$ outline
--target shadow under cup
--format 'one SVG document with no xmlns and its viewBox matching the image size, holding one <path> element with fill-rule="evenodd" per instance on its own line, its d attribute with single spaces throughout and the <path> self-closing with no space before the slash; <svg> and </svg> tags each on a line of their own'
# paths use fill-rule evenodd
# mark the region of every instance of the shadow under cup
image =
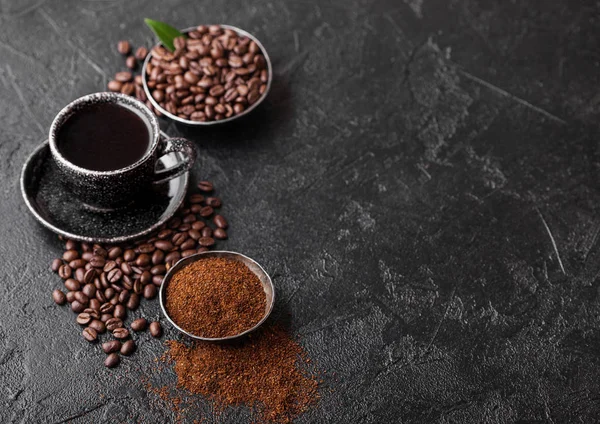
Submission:
<svg viewBox="0 0 600 424">
<path fill-rule="evenodd" d="M 63 183 L 78 200 L 96 209 L 113 209 L 126 206 L 142 196 L 152 196 L 152 185 L 163 183 L 188 171 L 196 160 L 196 149 L 190 141 L 180 138 L 167 138 L 161 135 L 157 118 L 145 105 L 136 99 L 117 93 L 102 92 L 88 95 L 75 100 L 61 110 L 52 123 L 49 132 L 49 143 L 52 157 L 61 173 Z M 157 164 L 161 157 L 170 153 L 177 153 L 178 163 L 169 169 L 157 171 Z M 147 134 L 146 144 L 142 137 Z"/>
</svg>

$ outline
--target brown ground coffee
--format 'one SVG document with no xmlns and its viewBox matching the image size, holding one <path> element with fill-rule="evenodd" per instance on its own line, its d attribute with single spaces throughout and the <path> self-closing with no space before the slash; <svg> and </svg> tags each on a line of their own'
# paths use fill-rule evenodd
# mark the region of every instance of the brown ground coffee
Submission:
<svg viewBox="0 0 600 424">
<path fill-rule="evenodd" d="M 301 346 L 289 336 L 287 332 L 280 328 L 267 327 L 251 335 L 242 344 L 216 344 L 200 342 L 188 346 L 176 340 L 166 341 L 169 347 L 168 358 L 173 361 L 178 380 L 178 386 L 192 393 L 201 395 L 214 401 L 217 408 L 235 405 L 245 405 L 255 409 L 261 421 L 287 423 L 305 411 L 318 400 L 318 383 L 315 378 L 302 370 L 302 362 L 310 362 Z"/>
<path fill-rule="evenodd" d="M 266 297 L 260 280 L 245 264 L 231 259 L 213 257 L 199 260 L 188 265 L 180 270 L 174 275 L 166 289 L 166 308 L 169 315 L 178 326 L 197 336 L 213 338 L 225 337 L 238 334 L 256 325 L 265 314 Z"/>
</svg>

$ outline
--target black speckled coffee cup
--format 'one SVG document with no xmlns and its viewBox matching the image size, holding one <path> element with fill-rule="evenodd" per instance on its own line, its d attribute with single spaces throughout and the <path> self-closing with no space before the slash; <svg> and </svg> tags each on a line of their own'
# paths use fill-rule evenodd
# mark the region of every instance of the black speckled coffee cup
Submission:
<svg viewBox="0 0 600 424">
<path fill-rule="evenodd" d="M 122 207 L 132 202 L 137 197 L 149 191 L 152 184 L 161 183 L 189 171 L 196 159 L 196 148 L 190 141 L 182 138 L 166 138 L 161 135 L 157 118 L 144 104 L 132 97 L 116 93 L 103 92 L 88 95 L 77 99 L 61 110 L 52 123 L 49 132 L 49 143 L 52 156 L 63 177 L 63 184 L 80 200 L 91 207 L 101 210 Z M 129 109 L 137 114 L 147 124 L 149 131 L 149 148 L 142 158 L 132 164 L 120 169 L 108 171 L 98 171 L 82 168 L 69 161 L 62 155 L 58 146 L 57 136 L 62 125 L 71 117 L 87 106 L 100 103 L 112 103 Z M 181 160 L 177 165 L 165 170 L 157 171 L 156 166 L 159 158 L 169 153 L 178 153 Z"/>
</svg>

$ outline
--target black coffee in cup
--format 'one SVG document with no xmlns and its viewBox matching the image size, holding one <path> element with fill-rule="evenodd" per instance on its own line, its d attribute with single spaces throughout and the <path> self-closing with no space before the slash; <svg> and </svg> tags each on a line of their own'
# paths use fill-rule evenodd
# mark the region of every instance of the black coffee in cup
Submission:
<svg viewBox="0 0 600 424">
<path fill-rule="evenodd" d="M 150 146 L 151 139 L 147 123 L 136 112 L 118 103 L 105 103 L 89 104 L 82 107 L 69 117 L 60 128 L 57 135 L 58 148 L 65 159 L 82 168 L 97 171 L 110 171 L 124 168 L 133 164 L 144 157 Z"/>
</svg>

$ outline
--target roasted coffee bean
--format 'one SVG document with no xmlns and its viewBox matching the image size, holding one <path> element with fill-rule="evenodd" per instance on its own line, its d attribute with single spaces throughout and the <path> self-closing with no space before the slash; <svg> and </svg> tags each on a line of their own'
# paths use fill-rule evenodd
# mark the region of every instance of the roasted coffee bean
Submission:
<svg viewBox="0 0 600 424">
<path fill-rule="evenodd" d="M 143 293 L 144 298 L 149 299 L 153 299 L 157 294 L 157 287 L 151 284 L 147 284 L 149 285 L 144 286 Z"/>
<path fill-rule="evenodd" d="M 156 275 L 152 277 L 152 285 L 153 283 L 156 287 L 160 287 L 164 278 L 164 275 Z"/>
<path fill-rule="evenodd" d="M 77 268 L 75 271 L 74 275 L 75 279 L 81 283 L 85 282 L 84 281 L 85 273 L 86 272 L 84 268 Z"/>
<path fill-rule="evenodd" d="M 123 253 L 123 257 L 125 261 L 130 262 L 134 260 L 135 260 L 136 254 L 134 250 L 132 249 L 128 249 Z"/>
<path fill-rule="evenodd" d="M 123 274 L 129 276 L 133 273 L 133 270 L 131 266 L 128 262 L 123 262 L 120 267 Z"/>
<path fill-rule="evenodd" d="M 119 318 L 122 320 L 125 319 L 125 318 L 127 314 L 126 309 L 123 305 L 119 304 L 117 304 L 113 313 L 114 317 Z"/>
<path fill-rule="evenodd" d="M 93 282 L 96 277 L 97 273 L 95 269 L 93 268 L 89 268 L 85 273 L 83 277 L 83 281 L 85 284 L 89 284 Z"/>
<path fill-rule="evenodd" d="M 122 253 L 123 252 L 121 248 L 117 246 L 118 247 L 112 247 L 112 248 L 108 250 L 108 254 L 107 255 L 109 259 L 114 260 L 119 257 Z"/>
<path fill-rule="evenodd" d="M 89 307 L 83 310 L 85 311 L 82 311 L 88 314 L 89 314 L 92 319 L 99 319 L 99 315 L 98 310 L 97 310 L 93 308 Z"/>
<path fill-rule="evenodd" d="M 204 201 L 204 196 L 200 194 L 194 194 L 189 197 L 189 202 L 193 204 L 198 204 Z"/>
<path fill-rule="evenodd" d="M 169 253 L 165 258 L 165 262 L 176 262 L 181 259 L 181 255 L 180 252 L 176 251 Z"/>
<path fill-rule="evenodd" d="M 205 247 L 201 247 L 197 249 L 197 253 L 203 253 L 209 251 L 209 248 Z"/>
<path fill-rule="evenodd" d="M 155 265 L 155 266 L 151 268 L 150 272 L 152 275 L 165 274 L 166 272 L 165 266 L 161 264 L 162 265 Z"/>
<path fill-rule="evenodd" d="M 64 264 L 60 266 L 58 270 L 58 274 L 61 278 L 66 280 L 66 279 L 70 278 L 72 274 L 72 270 L 69 265 Z"/>
<path fill-rule="evenodd" d="M 89 304 L 88 306 L 92 309 L 99 311 L 99 309 L 101 305 L 100 301 L 96 298 L 92 299 L 90 299 Z M 97 292 L 98 294 L 98 291 Z"/>
<path fill-rule="evenodd" d="M 160 240 L 164 240 L 168 238 L 172 235 L 173 231 L 169 229 L 163 229 L 158 233 L 157 238 Z M 167 249 L 158 245 L 157 246 L 157 242 L 155 242 L 155 247 L 158 249 L 167 250 Z"/>
<path fill-rule="evenodd" d="M 104 365 L 108 368 L 113 368 L 119 365 L 120 361 L 120 356 L 116 353 L 110 353 L 107 357 L 104 362 Z"/>
<path fill-rule="evenodd" d="M 228 236 L 226 230 L 225 230 L 221 228 L 218 228 L 214 230 L 213 235 L 214 238 L 221 240 L 227 239 Z"/>
<path fill-rule="evenodd" d="M 120 327 L 119 328 L 115 328 L 112 332 L 113 336 L 118 339 L 126 339 L 128 336 L 129 338 L 129 332 L 126 328 Z"/>
<path fill-rule="evenodd" d="M 112 314 L 114 310 L 114 305 L 113 305 L 109 303 L 106 303 L 102 304 L 99 310 L 100 313 L 105 314 Z"/>
<path fill-rule="evenodd" d="M 228 224 L 224 217 L 220 215 L 216 215 L 213 217 L 213 221 L 218 228 L 225 229 L 228 227 Z"/>
<path fill-rule="evenodd" d="M 109 319 L 105 322 L 107 330 L 112 332 L 114 330 L 118 328 L 123 327 L 123 320 L 117 317 L 113 317 Z"/>
<path fill-rule="evenodd" d="M 120 354 L 127 356 L 131 355 L 135 350 L 135 343 L 133 340 L 129 340 L 124 343 L 123 344 L 120 350 Z"/>
<path fill-rule="evenodd" d="M 218 208 L 222 206 L 222 202 L 220 198 L 216 197 L 207 197 L 205 203 L 207 203 L 205 204 L 214 208 Z"/>
<path fill-rule="evenodd" d="M 194 248 L 196 245 L 196 240 L 192 239 L 193 238 L 188 238 L 185 242 L 180 245 L 179 247 L 181 251 L 188 250 Z"/>
<path fill-rule="evenodd" d="M 92 318 L 89 313 L 83 312 L 79 314 L 76 319 L 77 323 L 81 325 L 86 325 L 91 322 Z"/>
<path fill-rule="evenodd" d="M 214 245 L 215 244 L 215 240 L 211 237 L 203 237 L 198 240 L 198 244 L 203 247 L 210 247 Z"/>
<path fill-rule="evenodd" d="M 183 223 L 178 227 L 178 231 L 183 232 L 187 232 L 190 228 L 191 230 L 191 225 L 188 223 Z"/>
<path fill-rule="evenodd" d="M 120 268 L 117 268 L 113 269 L 107 274 L 106 278 L 109 283 L 115 283 L 119 281 L 122 277 L 123 273 Z"/>
<path fill-rule="evenodd" d="M 148 53 L 148 49 L 147 48 L 142 46 L 137 49 L 135 53 L 135 58 L 140 61 L 143 61 L 146 57 Z"/>
<path fill-rule="evenodd" d="M 180 246 L 188 237 L 188 235 L 189 234 L 181 232 L 183 233 L 177 233 L 173 236 L 172 241 L 175 246 Z"/>
<path fill-rule="evenodd" d="M 52 294 L 53 299 L 56 304 L 59 305 L 64 305 L 66 302 L 66 297 L 64 293 L 61 290 L 55 289 Z"/>
<path fill-rule="evenodd" d="M 130 292 L 127 290 L 123 290 L 119 295 L 118 299 L 119 303 L 124 304 L 127 302 L 130 296 Z"/>
<path fill-rule="evenodd" d="M 137 68 L 137 61 L 135 57 L 133 56 L 128 56 L 126 59 L 126 65 L 129 69 L 133 70 Z"/>
<path fill-rule="evenodd" d="M 182 259 L 183 258 L 185 258 L 194 254 L 197 253 L 196 249 L 189 249 L 181 252 Z"/>
<path fill-rule="evenodd" d="M 107 299 L 102 290 L 98 290 L 97 288 L 96 294 L 95 296 L 98 301 L 102 304 L 106 303 L 108 299 Z"/>
<path fill-rule="evenodd" d="M 152 322 L 149 327 L 151 335 L 154 337 L 158 338 L 159 337 L 162 335 L 162 328 L 160 323 L 156 321 L 154 322 Z"/>
<path fill-rule="evenodd" d="M 65 280 L 64 284 L 66 289 L 70 291 L 76 291 L 80 290 L 81 285 L 80 284 L 77 280 L 70 278 L 66 280 Z"/>
<path fill-rule="evenodd" d="M 107 273 L 119 266 L 118 265 L 117 262 L 113 260 L 110 260 L 106 262 L 103 268 L 103 270 L 106 274 Z"/>
<path fill-rule="evenodd" d="M 127 308 L 130 310 L 134 310 L 138 308 L 140 302 L 140 298 L 138 293 L 132 293 L 127 303 Z"/>
<path fill-rule="evenodd" d="M 105 297 L 110 300 L 111 299 L 114 297 L 116 292 L 115 292 L 114 288 L 110 287 L 106 289 L 105 288 L 104 293 Z"/>
<path fill-rule="evenodd" d="M 102 256 L 95 254 L 89 261 L 91 265 L 95 268 L 103 268 L 106 262 L 105 258 Z"/>
<path fill-rule="evenodd" d="M 115 306 L 119 304 L 118 296 L 116 295 L 114 295 L 109 301 L 109 303 Z"/>
<path fill-rule="evenodd" d="M 191 239 L 196 241 L 197 240 L 202 237 L 200 231 L 194 229 L 190 229 L 188 232 L 188 234 Z"/>
<path fill-rule="evenodd" d="M 200 221 L 197 221 L 192 224 L 192 229 L 197 230 L 199 231 L 203 229 L 206 225 L 204 222 Z"/>
<path fill-rule="evenodd" d="M 75 295 L 75 300 L 81 303 L 82 304 L 87 305 L 89 301 L 89 299 L 87 295 L 86 295 L 81 291 L 76 291 L 74 297 Z"/>
<path fill-rule="evenodd" d="M 146 330 L 148 324 L 146 319 L 144 318 L 138 318 L 131 323 L 131 327 L 134 331 L 138 332 Z"/>
<path fill-rule="evenodd" d="M 152 253 L 155 249 L 155 246 L 152 244 L 148 243 L 140 245 L 137 249 L 138 251 L 138 252 L 146 254 L 148 253 Z"/>
<path fill-rule="evenodd" d="M 173 244 L 168 240 L 161 240 L 163 239 L 156 241 L 154 244 L 156 248 L 161 250 L 167 252 L 171 251 L 173 248 Z M 164 234 L 167 238 L 168 236 L 173 233 L 169 230 L 170 231 L 168 234 L 164 233 Z"/>
<path fill-rule="evenodd" d="M 98 336 L 97 332 L 94 328 L 88 327 L 83 330 L 82 334 L 85 339 L 89 342 L 93 342 L 97 340 L 97 336 Z"/>
<path fill-rule="evenodd" d="M 81 259 L 75 259 L 69 262 L 69 266 L 73 269 L 85 268 L 83 267 L 85 267 L 87 263 L 85 260 Z"/>
<path fill-rule="evenodd" d="M 79 258 L 79 252 L 76 250 L 68 250 L 63 253 L 63 260 L 67 262 L 70 262 L 74 260 Z"/>
<path fill-rule="evenodd" d="M 138 267 L 144 267 L 151 264 L 151 258 L 148 254 L 142 253 L 137 258 L 135 262 Z"/>
<path fill-rule="evenodd" d="M 109 319 L 113 318 L 112 314 L 107 313 L 103 313 L 102 315 L 101 313 L 100 320 L 101 322 L 106 323 Z"/>
<path fill-rule="evenodd" d="M 139 278 L 138 280 L 134 281 L 133 285 L 133 289 L 134 293 L 139 294 L 141 294 L 143 290 L 143 286 L 144 287 Z"/>
<path fill-rule="evenodd" d="M 88 325 L 88 327 L 93 328 L 98 334 L 102 334 L 106 332 L 106 327 L 104 323 L 98 319 L 93 319 Z"/>
<path fill-rule="evenodd" d="M 75 299 L 75 291 L 68 291 L 66 294 L 66 300 L 68 303 L 72 303 Z"/>
<path fill-rule="evenodd" d="M 67 240 L 65 243 L 65 250 L 77 250 L 78 246 L 78 244 L 76 241 L 72 240 Z"/>
<path fill-rule="evenodd" d="M 115 80 L 111 80 L 108 84 L 107 87 L 109 91 L 114 92 L 120 92 L 123 85 L 121 82 Z"/>
<path fill-rule="evenodd" d="M 206 226 L 201 230 L 202 237 L 212 237 L 213 233 L 212 227 Z"/>
<path fill-rule="evenodd" d="M 95 297 L 96 292 L 96 288 L 93 283 L 88 283 L 82 288 L 82 292 L 89 298 L 91 298 Z"/>
<path fill-rule="evenodd" d="M 200 181 L 197 186 L 199 190 L 203 191 L 204 192 L 212 192 L 214 189 L 214 187 L 212 183 L 208 181 Z"/>
<path fill-rule="evenodd" d="M 151 282 L 152 276 L 151 272 L 149 271 L 145 271 L 140 275 L 140 279 L 141 284 L 145 285 Z"/>
<path fill-rule="evenodd" d="M 155 250 L 155 251 L 152 256 L 151 260 L 153 265 L 157 265 L 162 263 L 164 262 L 165 254 L 162 250 Z"/>
<path fill-rule="evenodd" d="M 60 267 L 63 263 L 61 259 L 57 258 L 53 260 L 51 266 L 51 270 L 54 272 L 58 272 L 58 271 Z"/>
<path fill-rule="evenodd" d="M 117 47 L 118 52 L 123 55 L 129 54 L 129 53 L 131 50 L 131 46 L 129 42 L 130 41 L 122 40 L 118 42 Z"/>
<path fill-rule="evenodd" d="M 127 71 L 123 71 L 121 72 L 117 72 L 115 75 L 115 80 L 120 81 L 118 82 L 126 83 L 132 80 L 132 76 L 131 72 Z"/>
<path fill-rule="evenodd" d="M 105 353 L 108 354 L 119 351 L 121 349 L 122 343 L 118 340 L 112 340 L 106 342 L 102 344 L 102 348 Z"/>
<path fill-rule="evenodd" d="M 94 244 L 92 248 L 94 255 L 100 256 L 104 258 L 106 258 L 107 254 L 107 250 L 102 246 L 98 244 Z"/>
</svg>

